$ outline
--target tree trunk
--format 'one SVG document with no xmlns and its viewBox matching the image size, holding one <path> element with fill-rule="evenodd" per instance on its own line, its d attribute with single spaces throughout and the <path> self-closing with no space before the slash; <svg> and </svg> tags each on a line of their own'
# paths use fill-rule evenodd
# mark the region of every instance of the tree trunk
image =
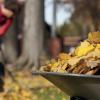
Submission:
<svg viewBox="0 0 100 100">
<path fill-rule="evenodd" d="M 41 53 L 43 49 L 43 40 L 44 24 L 44 17 L 43 19 L 44 15 L 43 10 L 44 4 L 43 0 L 28 0 L 26 1 L 25 10 L 25 14 L 24 29 L 23 43 L 22 54 L 18 61 L 17 60 L 17 65 L 21 67 L 25 67 L 25 66 L 29 68 L 30 67 L 36 66 L 35 67 L 35 68 L 38 67 L 39 63 L 37 62 L 39 62 L 39 58 Z"/>
</svg>

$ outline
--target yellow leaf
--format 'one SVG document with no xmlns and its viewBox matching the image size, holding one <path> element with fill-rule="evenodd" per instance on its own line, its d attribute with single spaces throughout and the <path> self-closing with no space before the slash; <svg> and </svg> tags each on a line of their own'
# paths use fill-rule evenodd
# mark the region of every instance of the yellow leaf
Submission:
<svg viewBox="0 0 100 100">
<path fill-rule="evenodd" d="M 89 41 L 92 42 L 96 43 L 100 43 L 100 32 L 91 32 L 93 33 L 89 33 L 88 38 Z"/>
<path fill-rule="evenodd" d="M 75 55 L 79 57 L 87 55 L 87 54 L 95 49 L 93 45 L 86 41 L 82 42 L 80 46 L 77 47 L 75 51 Z"/>
</svg>

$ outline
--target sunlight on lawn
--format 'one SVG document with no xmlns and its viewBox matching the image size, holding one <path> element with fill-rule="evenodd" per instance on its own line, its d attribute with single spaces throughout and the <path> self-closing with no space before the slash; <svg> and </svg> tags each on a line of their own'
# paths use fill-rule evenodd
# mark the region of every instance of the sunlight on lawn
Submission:
<svg viewBox="0 0 100 100">
<path fill-rule="evenodd" d="M 16 74 L 15 74 L 13 78 L 13 79 L 10 77 L 5 78 L 5 84 L 4 89 L 5 87 L 5 92 L 1 93 L 0 94 L 0 100 L 70 100 L 68 99 L 69 97 L 62 92 L 52 84 L 43 78 L 39 76 L 36 76 L 26 75 L 20 72 Z"/>
</svg>

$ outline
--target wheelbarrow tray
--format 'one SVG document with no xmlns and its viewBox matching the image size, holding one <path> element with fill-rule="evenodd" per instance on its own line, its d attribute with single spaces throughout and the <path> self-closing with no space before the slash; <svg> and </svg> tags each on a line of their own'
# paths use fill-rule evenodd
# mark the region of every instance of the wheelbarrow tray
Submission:
<svg viewBox="0 0 100 100">
<path fill-rule="evenodd" d="M 40 75 L 42 76 L 51 82 L 56 86 L 59 88 L 63 91 L 70 96 L 80 96 L 86 98 L 88 100 L 100 100 L 100 76 L 98 75 L 88 75 L 72 74 L 63 73 L 53 72 L 33 72 L 33 75 Z"/>
</svg>

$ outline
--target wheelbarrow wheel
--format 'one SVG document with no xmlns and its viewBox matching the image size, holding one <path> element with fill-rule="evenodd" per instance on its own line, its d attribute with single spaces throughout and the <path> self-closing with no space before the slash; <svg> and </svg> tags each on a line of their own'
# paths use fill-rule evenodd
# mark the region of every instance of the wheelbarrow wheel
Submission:
<svg viewBox="0 0 100 100">
<path fill-rule="evenodd" d="M 77 96 L 73 97 L 72 96 L 70 100 L 87 100 L 85 98 Z"/>
</svg>

